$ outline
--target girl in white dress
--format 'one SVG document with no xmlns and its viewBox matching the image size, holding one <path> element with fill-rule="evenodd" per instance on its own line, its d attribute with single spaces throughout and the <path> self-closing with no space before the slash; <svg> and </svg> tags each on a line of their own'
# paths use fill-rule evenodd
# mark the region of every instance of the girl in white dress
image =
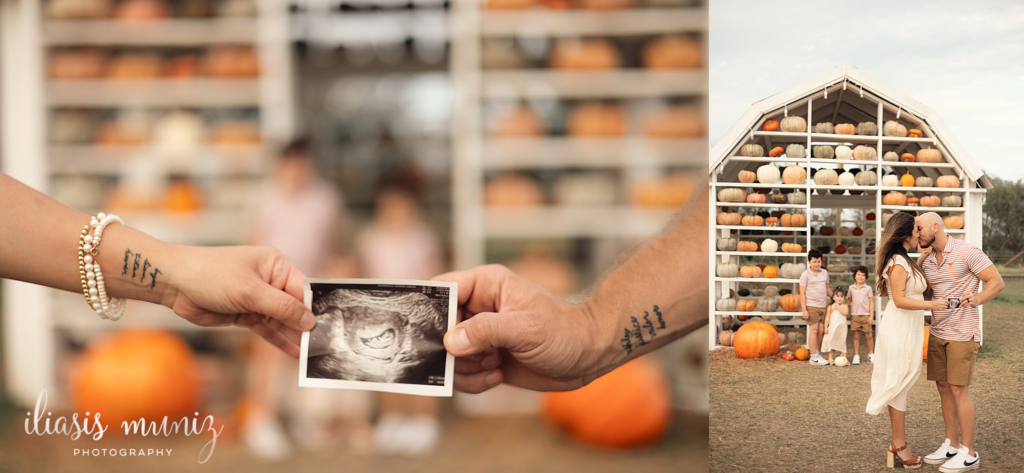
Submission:
<svg viewBox="0 0 1024 473">
<path fill-rule="evenodd" d="M 874 369 L 871 382 L 872 393 L 866 408 L 867 413 L 877 415 L 887 408 L 891 420 L 892 441 L 888 447 L 887 467 L 895 467 L 897 457 L 903 469 L 915 469 L 922 465 L 921 457 L 912 455 L 906 442 L 905 421 L 907 394 L 920 374 L 922 362 L 921 352 L 924 341 L 924 309 L 945 309 L 946 301 L 929 301 L 931 290 L 921 270 L 909 256 L 907 251 L 917 246 L 918 236 L 914 218 L 910 213 L 901 212 L 892 216 L 885 226 L 882 242 L 877 251 L 877 267 L 878 295 L 890 298 L 879 322 Z"/>
<path fill-rule="evenodd" d="M 845 298 L 845 290 L 841 287 L 837 287 L 833 292 L 833 302 L 827 309 L 825 320 L 825 334 L 822 344 L 821 350 L 827 352 L 829 365 L 834 365 L 834 352 L 839 351 L 842 357 L 846 357 L 847 347 L 846 342 L 848 333 L 847 320 L 846 318 L 849 313 L 849 306 Z"/>
</svg>

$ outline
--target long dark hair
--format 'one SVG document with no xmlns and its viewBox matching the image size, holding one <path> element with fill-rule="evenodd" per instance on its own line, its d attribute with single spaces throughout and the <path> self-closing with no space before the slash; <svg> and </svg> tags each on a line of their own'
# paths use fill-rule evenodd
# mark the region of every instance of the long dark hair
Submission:
<svg viewBox="0 0 1024 473">
<path fill-rule="evenodd" d="M 932 289 L 920 268 L 915 261 L 911 259 L 903 245 L 904 240 L 913 235 L 915 220 L 914 216 L 906 212 L 900 212 L 890 217 L 884 228 L 884 232 L 882 242 L 876 252 L 876 263 L 877 291 L 880 296 L 888 297 L 888 285 L 884 276 L 888 261 L 898 255 L 904 257 L 909 264 L 914 275 L 919 276 L 925 283 L 927 287 L 925 294 L 927 298 L 931 297 Z"/>
</svg>

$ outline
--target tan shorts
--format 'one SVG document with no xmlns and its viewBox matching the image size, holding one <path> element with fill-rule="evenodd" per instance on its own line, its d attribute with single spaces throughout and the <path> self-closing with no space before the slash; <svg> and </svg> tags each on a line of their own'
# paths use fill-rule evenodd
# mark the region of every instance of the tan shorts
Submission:
<svg viewBox="0 0 1024 473">
<path fill-rule="evenodd" d="M 813 307 L 807 306 L 808 317 L 807 322 L 808 326 L 818 324 L 824 322 L 826 308 L 822 307 Z"/>
<path fill-rule="evenodd" d="M 931 381 L 945 381 L 952 385 L 961 386 L 968 386 L 972 376 L 980 343 L 973 341 L 949 341 L 930 335 L 928 340 L 927 359 L 927 379 Z"/>
<path fill-rule="evenodd" d="M 871 335 L 872 331 L 871 324 L 869 323 L 870 317 L 869 315 L 854 315 L 851 319 L 850 331 L 853 332 L 857 332 L 857 331 L 866 333 Z"/>
</svg>

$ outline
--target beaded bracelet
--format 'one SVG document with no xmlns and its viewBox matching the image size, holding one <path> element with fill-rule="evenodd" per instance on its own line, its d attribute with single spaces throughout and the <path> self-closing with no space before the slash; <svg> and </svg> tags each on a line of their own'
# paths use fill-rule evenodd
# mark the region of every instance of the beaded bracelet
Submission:
<svg viewBox="0 0 1024 473">
<path fill-rule="evenodd" d="M 102 318 L 115 321 L 120 319 L 124 312 L 127 300 L 118 298 L 108 298 L 105 288 L 105 282 L 97 259 L 102 233 L 106 226 L 114 222 L 124 225 L 124 221 L 116 215 L 100 213 L 96 216 L 91 218 L 90 223 L 85 226 L 80 237 L 78 252 L 83 291 L 87 304 Z"/>
</svg>

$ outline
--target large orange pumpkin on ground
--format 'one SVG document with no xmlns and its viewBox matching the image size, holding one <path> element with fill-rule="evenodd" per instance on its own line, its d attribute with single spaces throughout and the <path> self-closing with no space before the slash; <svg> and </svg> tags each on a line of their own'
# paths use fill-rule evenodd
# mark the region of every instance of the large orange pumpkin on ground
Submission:
<svg viewBox="0 0 1024 473">
<path fill-rule="evenodd" d="M 734 335 L 733 344 L 735 354 L 739 357 L 745 359 L 766 357 L 774 355 L 778 353 L 780 348 L 780 342 L 777 330 L 773 325 L 764 322 L 756 321 L 744 323 Z"/>
<path fill-rule="evenodd" d="M 165 331 L 130 329 L 113 332 L 93 341 L 73 364 L 71 376 L 71 393 L 76 412 L 100 413 L 102 421 L 113 432 L 124 432 L 121 422 L 144 418 L 148 421 L 159 420 L 166 416 L 173 420 L 193 416 L 199 404 L 201 391 L 200 367 L 188 345 L 178 335 Z"/>
<path fill-rule="evenodd" d="M 590 444 L 608 448 L 626 448 L 653 444 L 662 438 L 668 427 L 671 416 L 671 403 L 668 382 L 662 369 L 652 360 L 646 357 L 640 357 L 618 368 L 587 385 L 574 391 L 545 393 L 543 403 L 543 413 L 555 425 L 577 439 Z"/>
</svg>

